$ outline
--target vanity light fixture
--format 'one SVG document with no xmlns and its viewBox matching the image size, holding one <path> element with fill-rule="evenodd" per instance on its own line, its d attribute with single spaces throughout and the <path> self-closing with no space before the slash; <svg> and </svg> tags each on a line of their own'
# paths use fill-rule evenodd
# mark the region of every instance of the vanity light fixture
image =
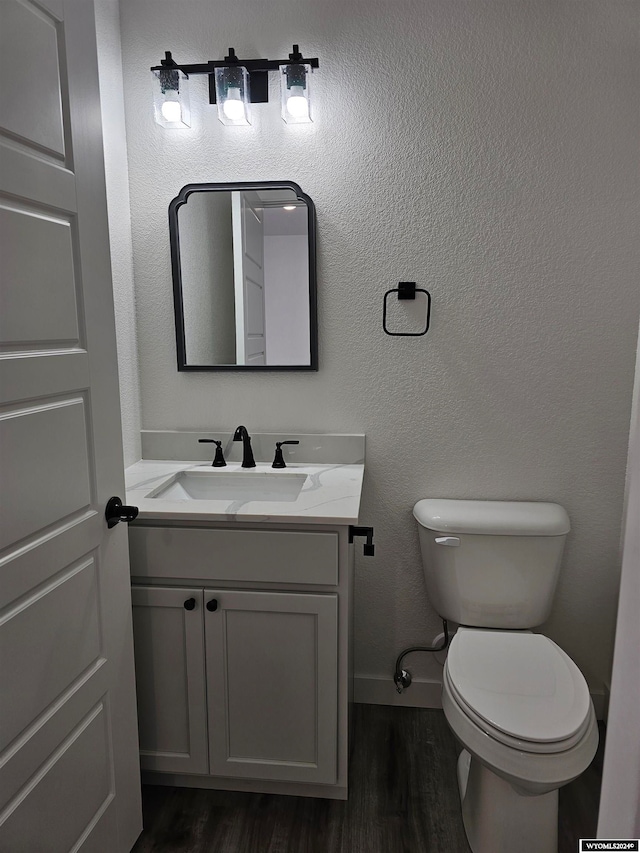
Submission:
<svg viewBox="0 0 640 853">
<path fill-rule="evenodd" d="M 154 111 L 156 122 L 160 125 L 167 128 L 190 128 L 190 111 L 188 81 L 187 75 L 177 67 L 171 58 L 171 54 L 167 52 L 160 66 L 152 69 L 153 81 L 153 93 Z"/>
<path fill-rule="evenodd" d="M 281 78 L 281 116 L 286 123 L 306 123 L 312 121 L 309 88 L 309 80 L 312 70 L 320 66 L 317 58 L 305 59 L 299 51 L 298 45 L 294 45 L 288 60 L 253 59 L 247 60 L 238 59 L 233 48 L 229 48 L 228 54 L 224 59 L 195 64 L 179 64 L 174 61 L 170 52 L 165 52 L 165 58 L 159 65 L 151 68 L 154 79 L 154 109 L 157 123 L 168 128 L 190 127 L 187 82 L 191 74 L 207 74 L 209 79 L 209 103 L 217 104 L 219 120 L 226 125 L 247 125 L 251 123 L 250 104 L 268 102 L 268 71 L 279 71 Z"/>
</svg>

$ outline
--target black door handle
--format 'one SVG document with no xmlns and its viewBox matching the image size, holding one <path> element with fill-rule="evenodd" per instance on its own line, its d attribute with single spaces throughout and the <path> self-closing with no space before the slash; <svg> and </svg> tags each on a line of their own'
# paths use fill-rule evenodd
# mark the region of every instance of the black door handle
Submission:
<svg viewBox="0 0 640 853">
<path fill-rule="evenodd" d="M 218 602 L 215 598 L 213 599 L 212 599 L 206 603 L 206 607 L 209 612 L 213 612 L 217 610 L 218 606 Z"/>
<path fill-rule="evenodd" d="M 191 611 L 195 609 L 196 605 L 196 599 L 192 597 L 184 601 L 184 609 Z"/>
<path fill-rule="evenodd" d="M 105 517 L 109 530 L 122 521 L 129 522 L 133 520 L 137 517 L 139 511 L 138 507 L 133 506 L 123 505 L 121 499 L 116 496 L 112 496 L 107 503 L 105 511 Z"/>
</svg>

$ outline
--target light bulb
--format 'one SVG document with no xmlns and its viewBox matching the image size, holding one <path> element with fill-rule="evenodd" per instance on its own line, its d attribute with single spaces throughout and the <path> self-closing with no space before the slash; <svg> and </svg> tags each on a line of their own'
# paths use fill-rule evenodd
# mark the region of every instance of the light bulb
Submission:
<svg viewBox="0 0 640 853">
<path fill-rule="evenodd" d="M 244 105 L 239 88 L 230 87 L 227 92 L 227 96 L 223 105 L 223 110 L 226 117 L 232 121 L 238 121 L 244 119 Z"/>
<path fill-rule="evenodd" d="M 180 102 L 175 100 L 165 100 L 161 106 L 161 112 L 164 119 L 168 122 L 181 122 L 182 114 Z"/>
<path fill-rule="evenodd" d="M 287 106 L 287 110 L 291 116 L 298 118 L 307 117 L 309 113 L 308 102 L 304 95 L 304 88 L 300 86 L 291 86 L 289 95 L 286 102 Z"/>
<path fill-rule="evenodd" d="M 179 68 L 163 67 L 152 70 L 154 117 L 157 124 L 165 128 L 177 129 L 190 127 L 189 80 Z"/>
</svg>

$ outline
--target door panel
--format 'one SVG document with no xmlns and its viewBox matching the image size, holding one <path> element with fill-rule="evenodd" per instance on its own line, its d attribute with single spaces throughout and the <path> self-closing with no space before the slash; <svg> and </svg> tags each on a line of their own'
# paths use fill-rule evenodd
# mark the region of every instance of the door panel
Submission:
<svg viewBox="0 0 640 853">
<path fill-rule="evenodd" d="M 52 17 L 40 11 L 35 4 L 4 0 L 0 5 L 0 78 L 3 82 L 0 92 L 0 113 L 3 130 L 61 157 L 65 154 L 61 96 L 60 63 L 56 22 Z"/>
<path fill-rule="evenodd" d="M 316 726 L 315 700 L 317 672 L 309 664 L 316 651 L 316 615 L 296 613 L 283 613 L 227 610 L 226 617 L 227 676 L 230 692 L 227 702 L 229 718 L 228 744 L 229 754 L 238 759 L 276 760 L 309 764 L 314 763 L 316 758 L 315 730 Z M 287 691 L 280 692 L 279 685 L 283 672 L 295 683 L 297 693 L 308 701 L 292 704 Z M 255 696 L 271 694 L 268 709 L 262 707 L 259 720 L 247 721 L 247 708 L 255 709 Z M 250 678 L 240 676 L 248 656 L 254 660 L 259 679 L 253 671 Z M 265 637 L 269 637 L 269 645 L 265 646 Z"/>
<path fill-rule="evenodd" d="M 206 721 L 206 701 L 202 618 L 203 608 L 203 591 L 193 589 L 134 586 L 132 590 L 141 765 L 144 770 L 204 774 L 208 772 Z M 190 598 L 195 602 L 194 608 L 188 611 L 184 605 Z"/>
<path fill-rule="evenodd" d="M 56 213 L 60 211 L 73 213 L 77 210 L 76 193 L 76 182 L 74 173 L 60 164 L 52 168 L 52 164 L 40 156 L 33 156 L 35 152 L 25 146 L 13 147 L 13 141 L 4 140 L 0 129 L 1 150 L 0 163 L 0 183 L 7 194 L 46 206 Z M 3 0 L 0 9 L 4 7 L 15 0 Z M 5 205 L 13 204 L 15 200 L 7 201 Z"/>
<path fill-rule="evenodd" d="M 264 293 L 264 235 L 263 212 L 257 192 L 232 192 L 232 211 L 236 336 L 236 363 L 244 365 L 266 365 Z"/>
<path fill-rule="evenodd" d="M 124 524 L 108 532 L 103 511 L 110 496 L 124 493 L 122 450 L 93 7 L 92 0 L 1 0 L 0 7 L 0 239 L 3 261 L 0 339 L 0 645 L 4 680 L 0 724 L 0 850 L 128 853 L 141 829 L 141 816 L 127 537 Z"/>
<path fill-rule="evenodd" d="M 245 357 L 247 365 L 266 365 L 266 349 L 264 295 L 264 214 L 259 198 L 255 192 L 243 192 L 242 197 L 244 304 L 245 308 Z"/>
<path fill-rule="evenodd" d="M 17 853 L 53 853 L 59 851 L 70 851 L 80 837 L 92 827 L 113 800 L 114 788 L 108 741 L 108 709 L 102 701 L 82 720 L 44 764 L 34 778 L 30 779 L 16 805 L 5 818 L 2 827 L 2 843 L 0 849 Z M 72 773 L 79 781 L 73 792 L 69 789 L 68 781 Z"/>
<path fill-rule="evenodd" d="M 91 494 L 85 401 L 78 397 L 67 400 L 50 402 L 43 405 L 16 409 L 0 414 L 0 464 L 3 491 L 13 498 L 4 505 L 0 520 L 0 551 L 60 521 L 72 514 L 88 508 L 91 502 Z"/>
<path fill-rule="evenodd" d="M 44 397 L 53 386 L 60 395 L 67 394 L 80 388 L 87 388 L 90 382 L 89 361 L 86 351 L 64 351 L 47 353 L 33 353 L 29 359 L 21 358 L 6 358 L 0 367 L 2 374 L 2 383 L 0 387 L 0 404 Z"/>
<path fill-rule="evenodd" d="M 0 620 L 0 669 L 6 682 L 12 685 L 11 695 L 7 690 L 0 691 L 0 717 L 2 724 L 0 735 L 0 751 L 45 710 L 68 686 L 73 684 L 89 666 L 95 663 L 101 653 L 101 642 L 98 613 L 97 567 L 92 557 L 66 572 L 52 584 L 39 591 Z"/>
<path fill-rule="evenodd" d="M 71 226 L 68 219 L 51 216 L 43 216 L 34 211 L 22 210 L 5 206 L 0 208 L 0 256 L 4 259 L 0 271 L 0 343 L 9 344 L 19 341 L 23 345 L 30 341 L 36 341 L 40 344 L 78 343 L 79 338 L 73 266 L 73 252 Z M 39 246 L 39 252 L 30 251 L 33 246 Z M 34 304 L 40 310 L 34 311 Z"/>
<path fill-rule="evenodd" d="M 209 687 L 209 741 L 211 773 L 215 775 L 335 784 L 337 771 L 337 601 L 336 595 L 205 590 L 205 603 L 216 598 L 218 609 L 204 613 L 207 673 Z"/>
<path fill-rule="evenodd" d="M 109 689 L 109 670 L 106 659 L 101 656 L 66 690 L 29 726 L 12 742 L 12 747 L 4 753 L 0 767 L 0 815 L 5 814 L 5 808 L 12 800 L 14 806 L 20 801 L 22 794 L 28 787 L 27 783 L 38 774 L 43 764 L 43 757 L 52 755 L 69 734 L 69 719 L 82 720 L 88 710 L 102 702 Z M 0 842 L 2 838 L 1 816 L 0 818 Z M 70 797 L 74 796 L 72 785 Z"/>
</svg>

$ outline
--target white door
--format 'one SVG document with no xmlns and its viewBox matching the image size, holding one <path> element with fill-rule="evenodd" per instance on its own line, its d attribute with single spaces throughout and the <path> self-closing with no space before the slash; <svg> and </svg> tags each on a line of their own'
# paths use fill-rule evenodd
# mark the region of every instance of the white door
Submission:
<svg viewBox="0 0 640 853">
<path fill-rule="evenodd" d="M 623 552 L 612 677 L 597 834 L 599 838 L 640 838 L 640 718 L 638 711 L 640 704 L 640 668 L 638 664 L 638 650 L 640 646 L 640 623 L 638 619 L 640 607 L 640 346 L 638 346 L 629 445 L 625 506 L 623 517 Z"/>
<path fill-rule="evenodd" d="M 266 347 L 264 293 L 264 233 L 263 212 L 258 195 L 254 192 L 232 192 L 232 217 L 233 229 L 236 332 L 236 364 L 255 366 L 266 364 Z"/>
<path fill-rule="evenodd" d="M 141 830 L 141 817 L 127 537 L 125 524 L 108 531 L 104 518 L 106 500 L 124 490 L 118 386 L 104 179 L 93 4 L 90 0 L 0 0 L 0 544 L 0 850 L 7 853 L 126 853 Z"/>
</svg>

